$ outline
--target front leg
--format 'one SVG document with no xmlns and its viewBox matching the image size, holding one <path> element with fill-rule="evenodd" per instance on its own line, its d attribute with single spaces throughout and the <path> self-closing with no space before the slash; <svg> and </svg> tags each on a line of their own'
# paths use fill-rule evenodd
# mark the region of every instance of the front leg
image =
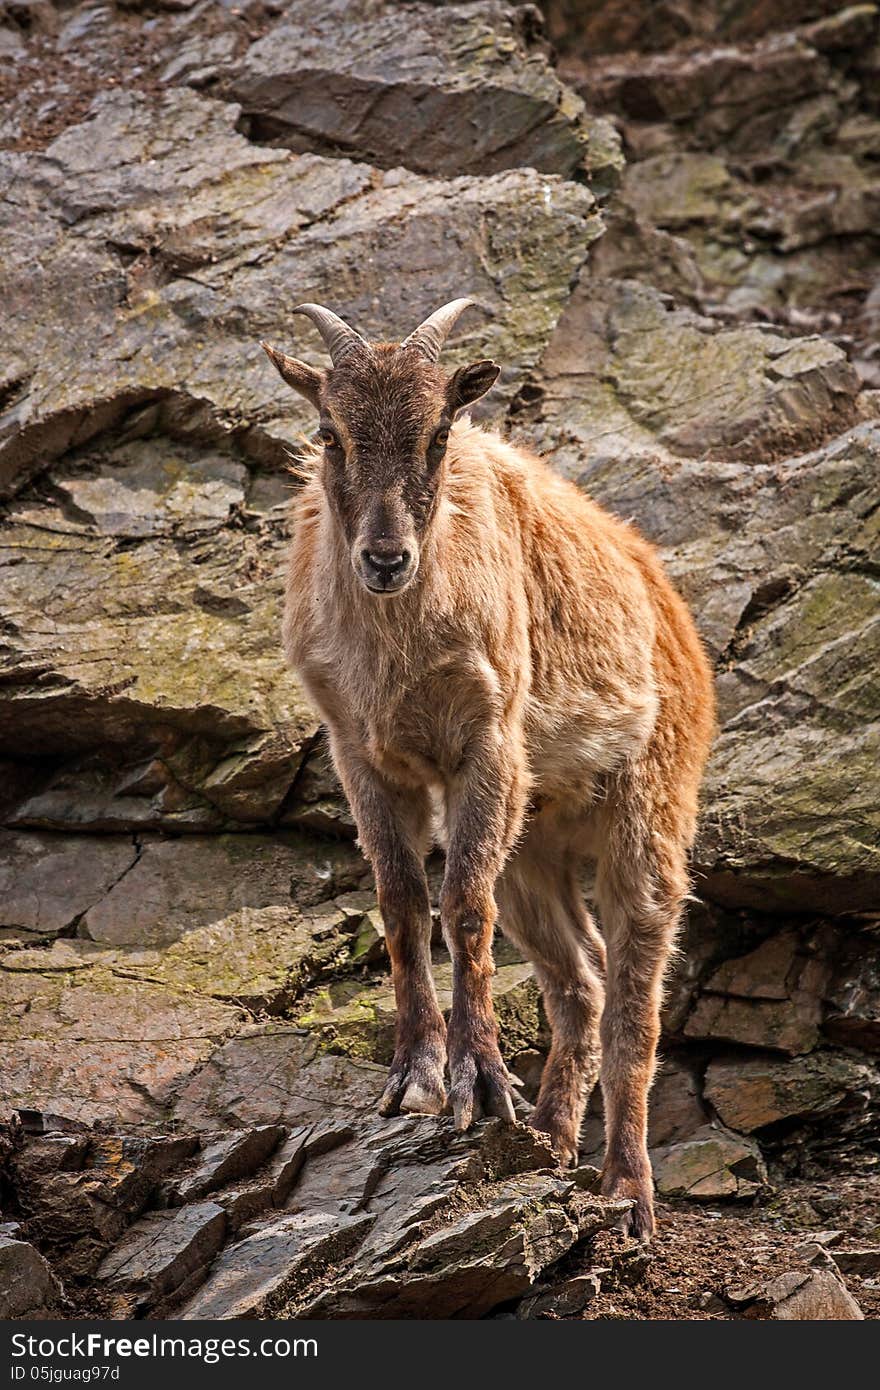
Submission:
<svg viewBox="0 0 880 1390">
<path fill-rule="evenodd" d="M 431 913 L 424 861 L 430 834 L 430 806 L 425 789 L 391 785 L 369 764 L 355 744 L 331 729 L 331 750 L 358 828 L 360 843 L 374 870 L 379 904 L 384 922 L 397 1008 L 396 1045 L 388 1080 L 379 1104 L 380 1113 L 391 1116 L 401 1111 L 439 1115 L 445 1108 L 446 1027 L 438 1004 L 430 965 Z"/>
<path fill-rule="evenodd" d="M 493 972 L 492 940 L 497 911 L 494 893 L 496 879 L 522 824 L 526 797 L 525 758 L 521 740 L 509 731 L 490 728 L 470 745 L 465 761 L 448 794 L 449 834 L 446 870 L 441 897 L 441 921 L 453 964 L 453 999 L 447 1041 L 450 1076 L 450 1096 L 457 1129 L 465 1130 L 484 1113 L 513 1121 L 515 1117 L 507 1070 L 500 1054 L 491 990 Z"/>
</svg>

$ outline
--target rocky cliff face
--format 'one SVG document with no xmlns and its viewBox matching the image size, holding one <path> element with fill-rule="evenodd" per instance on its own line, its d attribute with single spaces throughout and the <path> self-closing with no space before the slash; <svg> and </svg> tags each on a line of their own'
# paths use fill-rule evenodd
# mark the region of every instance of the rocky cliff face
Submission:
<svg viewBox="0 0 880 1390">
<path fill-rule="evenodd" d="M 4 1197 L 16 1226 L 0 1255 L 0 1285 L 14 1313 L 64 1306 L 217 1315 L 286 1311 L 326 1316 L 479 1315 L 505 1305 L 532 1316 L 602 1307 L 592 1248 L 617 1215 L 590 1194 L 590 1171 L 563 1181 L 527 1134 L 452 1142 L 443 1122 L 379 1124 L 370 1114 L 394 1026 L 381 920 L 314 717 L 279 657 L 278 628 L 291 453 L 311 421 L 258 352 L 263 335 L 315 353 L 288 311 L 303 299 L 325 300 L 376 337 L 401 330 L 456 293 L 473 292 L 488 311 L 456 337 L 449 363 L 492 354 L 504 373 L 482 411 L 660 544 L 717 667 L 720 720 L 695 863 L 698 893 L 665 1009 L 667 1061 L 654 1092 L 651 1139 L 660 1194 L 699 1201 L 768 1202 L 779 1183 L 814 1177 L 827 1144 L 870 1182 L 880 1041 L 877 475 L 880 471 L 879 16 L 876 5 L 548 5 L 558 67 L 533 6 L 394 4 L 79 4 L 3 0 L 0 240 L 0 624 L 0 1091 L 12 1111 Z M 548 1039 L 531 969 L 501 945 L 495 989 L 505 1051 L 528 1103 Z M 794 1290 L 722 1300 L 720 1316 L 799 1304 Z M 584 1156 L 600 1157 L 599 1115 L 585 1126 Z M 834 1295 L 836 1274 L 812 1264 L 805 1278 Z M 448 965 L 437 950 L 438 990 L 448 997 Z M 314 1282 L 329 1261 L 333 1289 Z"/>
</svg>

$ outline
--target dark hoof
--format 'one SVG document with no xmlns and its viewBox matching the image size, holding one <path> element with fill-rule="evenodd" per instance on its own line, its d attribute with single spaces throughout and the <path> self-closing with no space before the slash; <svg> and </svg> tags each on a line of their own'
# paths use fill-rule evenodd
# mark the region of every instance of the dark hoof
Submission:
<svg viewBox="0 0 880 1390">
<path fill-rule="evenodd" d="M 514 1124 L 516 1119 L 509 1076 L 497 1049 L 480 1051 L 474 1048 L 466 1048 L 450 1059 L 450 1101 L 456 1129 L 462 1131 L 469 1129 L 474 1122 L 485 1116 L 495 1116 Z"/>
<path fill-rule="evenodd" d="M 404 1113 L 439 1115 L 446 1111 L 447 1097 L 444 1082 L 445 1055 L 443 1050 L 433 1043 L 408 1047 L 396 1053 L 389 1072 L 389 1076 L 379 1103 L 379 1113 L 386 1117 Z"/>
<path fill-rule="evenodd" d="M 636 1177 L 625 1175 L 615 1175 L 607 1171 L 603 1175 L 601 1187 L 602 1195 L 615 1199 L 629 1199 L 633 1205 L 621 1220 L 621 1229 L 623 1234 L 642 1243 L 648 1243 L 656 1231 L 653 1204 L 653 1185 L 651 1177 Z"/>
<path fill-rule="evenodd" d="M 579 1151 L 578 1136 L 571 1123 L 566 1123 L 543 1111 L 540 1102 L 528 1120 L 529 1127 L 548 1137 L 562 1167 L 577 1167 L 579 1162 Z"/>
</svg>

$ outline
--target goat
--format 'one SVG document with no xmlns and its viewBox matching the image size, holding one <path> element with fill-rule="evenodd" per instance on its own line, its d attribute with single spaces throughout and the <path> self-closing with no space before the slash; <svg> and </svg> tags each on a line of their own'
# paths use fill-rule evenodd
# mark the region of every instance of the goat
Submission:
<svg viewBox="0 0 880 1390">
<path fill-rule="evenodd" d="M 470 299 L 458 299 L 436 311 L 401 343 L 369 343 L 328 309 L 311 303 L 298 306 L 321 332 L 333 365 L 323 371 L 261 344 L 285 381 L 309 401 L 321 418 L 307 458 L 307 480 L 295 499 L 283 629 L 285 653 L 326 724 L 332 756 L 376 880 L 397 1002 L 396 1048 L 379 1111 L 439 1114 L 450 1104 L 459 1130 L 486 1113 L 514 1120 L 510 1079 L 500 1053 L 491 990 L 494 923 L 532 960 L 553 1032 L 531 1125 L 549 1136 L 562 1162 L 575 1164 L 586 1101 L 601 1072 L 606 1128 L 603 1192 L 632 1200 L 627 1228 L 642 1240 L 654 1232 L 652 1181 L 646 1143 L 647 1099 L 655 1064 L 662 985 L 688 886 L 687 856 L 695 831 L 698 790 L 715 723 L 711 673 L 691 618 L 650 544 L 534 456 L 460 414 L 493 386 L 500 368 L 481 360 L 446 375 L 438 364 L 443 342 Z M 453 964 L 453 1002 L 447 1026 L 439 1009 L 430 968 L 431 911 L 424 862 L 436 836 L 447 850 L 439 913 Z M 580 876 L 592 860 L 602 935 L 584 901 Z"/>
</svg>

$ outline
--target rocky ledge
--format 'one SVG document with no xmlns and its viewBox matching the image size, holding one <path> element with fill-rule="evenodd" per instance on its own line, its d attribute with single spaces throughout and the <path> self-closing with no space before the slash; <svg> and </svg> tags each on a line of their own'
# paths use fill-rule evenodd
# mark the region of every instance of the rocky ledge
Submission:
<svg viewBox="0 0 880 1390">
<path fill-rule="evenodd" d="M 363 1098 L 377 1078 L 373 1067 L 336 1062 L 313 1078 L 317 1087 L 333 1093 L 334 1103 L 320 1119 L 149 1138 L 94 1133 L 71 1124 L 54 1131 L 32 1113 L 24 1118 L 27 1132 L 16 1145 L 9 1165 L 30 1238 L 50 1254 L 53 1270 L 19 1229 L 0 1236 L 0 1296 L 4 1316 L 93 1315 L 190 1318 L 317 1317 L 479 1317 L 508 1305 L 525 1317 L 566 1256 L 587 1251 L 592 1236 L 614 1224 L 626 1206 L 593 1196 L 598 1174 L 588 1167 L 562 1177 L 555 1169 L 552 1152 L 530 1129 L 486 1121 L 472 1138 L 454 1134 L 450 1121 L 406 1117 L 389 1123 L 364 1119 Z M 275 1045 L 301 1055 L 302 1038 L 281 1032 Z M 595 1278 L 582 1280 L 584 1305 L 589 1297 Z"/>
</svg>

